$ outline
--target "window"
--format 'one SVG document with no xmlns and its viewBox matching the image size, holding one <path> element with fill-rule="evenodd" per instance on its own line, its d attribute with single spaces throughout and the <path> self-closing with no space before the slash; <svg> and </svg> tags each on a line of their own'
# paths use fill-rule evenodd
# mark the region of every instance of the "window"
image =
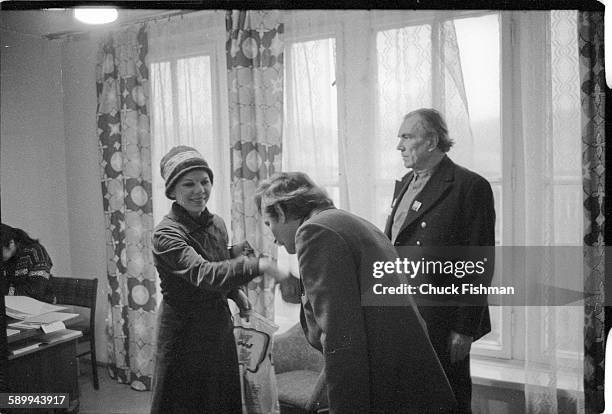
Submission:
<svg viewBox="0 0 612 414">
<path fill-rule="evenodd" d="M 456 162 L 482 174 L 492 185 L 497 216 L 496 244 L 501 246 L 542 245 L 581 245 L 582 236 L 580 110 L 575 11 L 529 12 L 458 11 L 446 12 L 412 11 L 288 11 L 285 64 L 286 114 L 283 148 L 283 169 L 304 171 L 327 188 L 337 205 L 364 217 L 382 228 L 389 212 L 394 182 L 406 173 L 396 149 L 398 127 L 404 114 L 417 107 L 430 106 L 444 109 L 451 136 L 457 142 L 449 154 Z M 493 331 L 475 345 L 473 353 L 500 358 L 524 359 L 527 315 L 524 308 L 490 307 Z M 550 330 L 541 330 L 540 351 L 544 354 L 553 338 L 564 357 L 577 359 L 582 345 L 580 335 L 547 336 Z M 555 332 L 581 331 L 583 312 L 566 306 L 556 310 Z M 497 279 L 503 271 L 512 271 L 512 263 L 496 263 Z M 442 54 L 447 67 L 441 67 L 435 54 Z M 543 47 L 532 48 L 534 37 Z M 534 321 L 545 324 L 551 322 L 542 317 Z M 455 86 L 463 82 L 465 95 Z M 551 211 L 544 218 L 536 211 Z M 454 23 L 454 32 L 450 31 L 449 21 Z M 541 70 L 529 70 L 536 63 Z"/>
<path fill-rule="evenodd" d="M 466 122 L 459 96 L 446 92 L 445 114 L 451 137 L 456 142 L 449 154 L 456 162 L 478 172 L 491 182 L 495 194 L 496 211 L 501 211 L 502 166 L 501 155 L 500 110 L 499 26 L 497 14 L 488 14 L 484 16 L 454 19 L 462 75 L 469 111 L 469 127 L 464 126 Z M 376 144 L 385 150 L 380 151 L 377 161 L 377 185 L 380 189 L 378 199 L 389 201 L 391 183 L 398 178 L 397 172 L 404 169 L 395 148 L 397 144 L 397 130 L 401 121 L 401 116 L 413 109 L 424 107 L 441 107 L 441 102 L 434 95 L 434 91 L 438 91 L 452 82 L 448 74 L 442 78 L 432 76 L 434 60 L 432 56 L 436 38 L 434 34 L 442 22 L 434 21 L 427 24 L 419 24 L 377 31 L 376 36 L 378 102 Z M 377 223 L 384 223 L 387 206 L 377 206 Z M 502 218 L 499 214 L 496 223 L 496 241 L 501 244 Z"/>
<path fill-rule="evenodd" d="M 222 217 L 226 223 L 230 223 L 230 176 L 223 171 L 230 171 L 227 105 L 227 82 L 226 78 L 223 13 L 197 16 L 188 16 L 175 21 L 158 22 L 149 26 L 149 53 L 147 57 L 150 69 L 151 145 L 151 164 L 153 211 L 155 225 L 169 212 L 172 202 L 165 197 L 165 186 L 159 170 L 161 158 L 175 145 L 186 145 L 196 148 L 206 159 L 214 174 L 214 184 L 208 206 L 209 210 Z M 157 291 L 162 292 L 159 285 Z"/>
<path fill-rule="evenodd" d="M 323 38 L 322 39 L 290 42 L 286 44 L 285 60 L 286 64 L 285 107 L 284 148 L 289 150 L 283 151 L 282 169 L 310 172 L 311 176 L 319 185 L 324 186 L 336 205 L 340 205 L 339 192 L 339 164 L 337 98 L 335 83 L 335 38 Z"/>
<path fill-rule="evenodd" d="M 454 161 L 481 174 L 490 182 L 494 193 L 496 216 L 496 244 L 501 245 L 504 230 L 502 208 L 504 198 L 504 188 L 509 189 L 509 176 L 503 175 L 500 114 L 501 97 L 500 84 L 500 34 L 498 13 L 487 13 L 483 15 L 454 18 L 453 22 L 456 35 L 441 39 L 445 22 L 436 17 L 417 21 L 410 25 L 377 30 L 376 37 L 378 108 L 377 117 L 377 144 L 381 149 L 377 162 L 376 197 L 376 221 L 381 227 L 387 215 L 394 182 L 398 177 L 397 171 L 405 172 L 395 148 L 397 144 L 397 131 L 403 115 L 413 109 L 432 106 L 445 109 L 445 116 L 451 138 L 456 142 L 449 154 Z M 490 311 L 493 331 L 475 345 L 476 351 L 490 356 L 509 357 L 511 352 L 503 343 L 508 341 L 510 332 L 510 312 L 503 313 L 501 307 L 491 306 Z M 435 76 L 436 53 L 445 55 L 440 59 L 453 59 L 458 71 L 453 72 L 453 67 L 446 68 L 444 76 Z M 458 81 L 452 76 L 459 77 L 464 86 L 467 111 L 459 93 L 451 88 Z M 497 262 L 497 270 L 501 269 L 501 263 Z M 450 44 L 443 45 L 444 40 Z"/>
<path fill-rule="evenodd" d="M 207 154 L 209 149 L 214 146 L 212 129 L 211 58 L 205 54 L 151 63 L 152 109 L 152 133 L 154 145 L 153 165 L 157 166 L 163 155 L 173 146 L 178 144 L 191 146 L 199 150 L 203 154 Z M 172 202 L 164 197 L 164 181 L 159 174 L 153 174 L 154 194 L 163 196 L 154 198 L 154 210 L 156 223 L 166 214 Z M 211 197 L 211 204 L 215 205 L 214 192 Z"/>
<path fill-rule="evenodd" d="M 282 163 L 283 170 L 307 172 L 314 181 L 325 188 L 336 206 L 342 207 L 340 195 L 337 98 L 335 49 L 336 45 L 335 37 L 305 38 L 297 36 L 285 40 L 285 109 Z M 299 320 L 299 305 L 284 303 L 278 289 L 275 296 L 275 320 L 282 328 L 289 327 Z M 287 254 L 283 248 L 278 248 L 278 266 L 290 269 L 295 275 L 299 274 L 296 256 Z"/>
<path fill-rule="evenodd" d="M 152 162 L 153 202 L 154 219 L 157 224 L 169 210 L 172 202 L 164 196 L 164 182 L 159 172 L 159 164 L 162 156 L 175 145 L 187 145 L 196 148 L 208 162 L 214 174 L 214 185 L 208 205 L 209 210 L 221 216 L 226 223 L 230 223 L 230 176 L 221 172 L 230 170 L 227 109 L 227 87 L 225 61 L 224 28 L 223 14 L 211 14 L 192 18 L 186 17 L 179 20 L 157 23 L 150 28 L 150 49 L 148 57 L 150 66 Z M 206 24 L 202 24 L 202 19 L 206 20 Z"/>
</svg>

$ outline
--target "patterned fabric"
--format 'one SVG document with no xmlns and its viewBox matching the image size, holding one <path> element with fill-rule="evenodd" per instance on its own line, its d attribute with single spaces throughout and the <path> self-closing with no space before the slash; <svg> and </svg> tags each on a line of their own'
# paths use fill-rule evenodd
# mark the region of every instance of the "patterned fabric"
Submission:
<svg viewBox="0 0 612 414">
<path fill-rule="evenodd" d="M 276 252 L 271 234 L 257 218 L 257 208 L 252 199 L 258 183 L 280 169 L 283 107 L 283 47 L 282 36 L 284 28 L 280 20 L 280 12 L 273 10 L 243 11 L 233 10 L 226 13 L 227 41 L 226 45 L 228 72 L 232 185 L 232 220 L 231 225 L 235 241 L 248 240 L 257 250 L 275 256 Z M 255 279 L 248 285 L 249 296 L 255 311 L 269 318 L 273 318 L 274 281 L 263 276 Z"/>
<path fill-rule="evenodd" d="M 32 297 L 36 299 L 50 303 L 54 301 L 54 294 L 50 280 L 53 263 L 45 248 L 39 242 L 34 244 L 20 248 L 14 256 L 6 262 L 2 263 L 1 275 L 6 280 L 8 291 L 2 294 L 15 295 L 24 295 Z"/>
<path fill-rule="evenodd" d="M 579 12 L 578 21 L 582 109 L 583 191 L 585 222 L 584 249 L 584 291 L 596 293 L 585 300 L 584 355 L 584 375 L 585 407 L 587 413 L 602 412 L 604 407 L 604 274 L 604 214 L 605 184 L 605 87 L 604 64 L 604 12 Z"/>
<path fill-rule="evenodd" d="M 49 280 L 51 268 L 53 265 L 52 261 L 44 247 L 38 243 L 25 247 L 18 253 L 15 264 L 14 276 L 41 276 Z"/>
<path fill-rule="evenodd" d="M 181 176 L 194 169 L 202 169 L 206 171 L 211 184 L 213 184 L 214 177 L 213 173 L 208 164 L 201 155 L 195 148 L 183 145 L 179 145 L 172 148 L 167 154 L 163 156 L 160 163 L 161 167 L 161 173 L 162 177 L 165 181 L 165 196 L 173 200 L 175 196 L 170 194 L 171 190 L 179 178 Z"/>
<path fill-rule="evenodd" d="M 131 27 L 123 31 L 110 34 L 100 42 L 96 69 L 98 105 L 97 118 L 100 158 L 100 168 L 106 229 L 108 290 L 109 308 L 107 323 L 109 374 L 121 383 L 125 383 L 138 390 L 150 390 L 153 370 L 153 350 L 156 302 L 155 273 L 152 261 L 151 242 L 153 225 L 151 194 L 151 166 L 148 103 L 148 69 L 144 62 L 147 51 L 147 37 L 144 29 Z"/>
</svg>

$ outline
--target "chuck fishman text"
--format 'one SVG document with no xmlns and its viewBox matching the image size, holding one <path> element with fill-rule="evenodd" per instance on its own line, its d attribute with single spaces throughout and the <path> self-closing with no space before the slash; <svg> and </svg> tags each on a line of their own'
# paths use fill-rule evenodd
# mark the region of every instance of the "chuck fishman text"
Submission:
<svg viewBox="0 0 612 414">
<path fill-rule="evenodd" d="M 410 285 L 412 284 L 403 283 L 398 286 L 384 286 L 381 284 L 373 284 L 373 291 L 375 295 L 401 295 L 405 294 L 414 295 L 500 295 L 514 295 L 516 289 L 512 286 L 488 286 L 481 284 L 474 284 L 468 283 L 443 286 L 437 286 L 429 284 Z"/>
</svg>

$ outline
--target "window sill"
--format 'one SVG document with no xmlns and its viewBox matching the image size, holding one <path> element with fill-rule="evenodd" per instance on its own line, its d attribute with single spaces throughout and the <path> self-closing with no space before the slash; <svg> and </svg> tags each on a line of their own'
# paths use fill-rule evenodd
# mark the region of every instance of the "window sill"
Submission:
<svg viewBox="0 0 612 414">
<path fill-rule="evenodd" d="M 478 356 L 472 356 L 470 369 L 473 383 L 488 387 L 495 387 L 523 391 L 525 386 L 526 376 L 524 361 L 512 360 L 504 360 L 495 358 Z M 583 379 L 578 369 L 562 369 L 558 371 L 557 380 L 557 389 L 569 393 L 582 392 Z M 544 367 L 540 367 L 535 373 L 534 378 L 538 373 L 542 373 L 534 384 L 536 386 L 548 387 L 548 379 Z"/>
</svg>

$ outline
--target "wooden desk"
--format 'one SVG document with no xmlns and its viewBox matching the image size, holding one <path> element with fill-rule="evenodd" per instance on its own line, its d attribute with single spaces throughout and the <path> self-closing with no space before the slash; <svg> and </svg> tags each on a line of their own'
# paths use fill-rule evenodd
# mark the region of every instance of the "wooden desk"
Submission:
<svg viewBox="0 0 612 414">
<path fill-rule="evenodd" d="M 9 350 L 19 349 L 29 345 L 56 339 L 53 343 L 43 344 L 17 355 L 13 355 L 9 352 L 7 378 L 9 392 L 30 393 L 68 393 L 70 397 L 70 407 L 73 412 L 78 410 L 79 391 L 78 384 L 78 374 L 76 356 L 76 346 L 77 340 L 82 334 L 78 331 L 66 330 L 66 333 L 76 333 L 71 338 L 59 339 L 50 337 L 56 333 L 45 335 L 39 330 L 35 333 L 29 330 L 10 337 Z M 41 414 L 41 409 L 31 411 L 31 412 Z M 14 336 L 22 335 L 21 339 L 15 340 Z"/>
</svg>

